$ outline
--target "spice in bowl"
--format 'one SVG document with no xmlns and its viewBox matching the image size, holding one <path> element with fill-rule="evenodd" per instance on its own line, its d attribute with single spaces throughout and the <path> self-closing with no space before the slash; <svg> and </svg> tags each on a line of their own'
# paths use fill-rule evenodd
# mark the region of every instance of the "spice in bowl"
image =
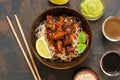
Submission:
<svg viewBox="0 0 120 80">
<path fill-rule="evenodd" d="M 83 0 L 80 4 L 80 9 L 82 14 L 89 20 L 93 21 L 98 19 L 103 15 L 104 11 L 104 5 L 103 0 Z"/>
<path fill-rule="evenodd" d="M 74 80 L 98 80 L 98 77 L 97 76 L 92 70 L 88 69 L 85 69 L 78 71 L 75 75 L 73 79 Z"/>
<path fill-rule="evenodd" d="M 104 22 L 102 26 L 102 31 L 104 35 L 108 40 L 112 41 L 116 42 L 114 41 L 119 41 L 120 39 L 120 17 L 111 16 L 107 18 Z"/>
</svg>

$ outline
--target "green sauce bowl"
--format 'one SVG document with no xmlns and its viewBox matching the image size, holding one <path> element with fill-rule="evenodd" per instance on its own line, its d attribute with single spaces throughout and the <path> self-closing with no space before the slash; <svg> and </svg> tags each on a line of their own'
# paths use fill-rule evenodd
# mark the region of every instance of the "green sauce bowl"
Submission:
<svg viewBox="0 0 120 80">
<path fill-rule="evenodd" d="M 82 0 L 80 3 L 80 11 L 83 16 L 88 20 L 92 21 L 97 20 L 102 17 L 103 13 L 104 15 L 105 8 L 103 0 Z"/>
</svg>

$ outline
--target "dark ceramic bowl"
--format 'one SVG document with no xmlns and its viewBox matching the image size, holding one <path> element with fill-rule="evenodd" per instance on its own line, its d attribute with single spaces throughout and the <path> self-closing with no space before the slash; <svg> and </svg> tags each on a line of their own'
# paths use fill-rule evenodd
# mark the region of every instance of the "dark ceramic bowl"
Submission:
<svg viewBox="0 0 120 80">
<path fill-rule="evenodd" d="M 92 34 L 89 23 L 88 22 L 81 14 L 72 9 L 64 7 L 60 6 L 62 7 L 55 7 L 47 10 L 41 14 L 36 19 L 33 23 L 31 27 L 30 34 L 30 44 L 32 48 L 34 55 L 35 53 L 36 58 L 45 65 L 52 68 L 57 69 L 66 69 L 71 68 L 79 64 L 87 57 L 89 53 L 88 52 L 90 49 L 91 44 L 92 40 Z M 89 35 L 89 43 L 85 51 L 83 51 L 85 52 L 81 54 L 81 56 L 75 58 L 70 62 L 64 62 L 66 63 L 62 62 L 64 63 L 57 62 L 53 61 L 55 62 L 48 61 L 50 60 L 45 60 L 41 57 L 39 55 L 36 50 L 35 45 L 37 38 L 35 35 L 36 34 L 35 31 L 36 29 L 42 21 L 44 21 L 46 17 L 46 15 L 51 15 L 56 16 L 65 15 L 77 17 L 82 21 L 82 27 L 85 32 Z"/>
</svg>

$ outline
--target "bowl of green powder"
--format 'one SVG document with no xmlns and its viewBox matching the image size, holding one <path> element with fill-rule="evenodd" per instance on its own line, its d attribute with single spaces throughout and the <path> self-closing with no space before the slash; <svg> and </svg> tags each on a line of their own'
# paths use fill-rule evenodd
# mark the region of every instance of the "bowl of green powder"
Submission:
<svg viewBox="0 0 120 80">
<path fill-rule="evenodd" d="M 82 0 L 80 4 L 80 10 L 82 14 L 82 15 L 86 17 L 86 19 L 92 21 L 97 20 L 102 17 L 103 13 L 104 15 L 105 8 L 103 0 Z"/>
</svg>

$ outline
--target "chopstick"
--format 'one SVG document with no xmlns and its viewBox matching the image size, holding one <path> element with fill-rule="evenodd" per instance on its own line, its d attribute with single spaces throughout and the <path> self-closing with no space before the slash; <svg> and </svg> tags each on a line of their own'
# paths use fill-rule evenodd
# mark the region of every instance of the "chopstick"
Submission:
<svg viewBox="0 0 120 80">
<path fill-rule="evenodd" d="M 25 59 L 30 69 L 30 70 L 32 72 L 32 74 L 35 80 L 41 80 L 40 75 L 38 74 L 38 71 L 36 65 L 33 62 L 34 62 L 33 58 L 31 59 L 32 63 L 34 66 L 32 67 L 32 66 L 26 54 L 24 49 L 21 43 L 19 38 L 18 37 L 17 33 L 16 32 L 10 19 L 8 16 L 6 16 L 7 20 L 10 26 L 10 27 L 17 41 L 18 44 L 22 52 Z M 16 21 L 18 25 L 20 25 L 20 23 L 17 17 L 16 17 Z M 27 41 L 25 40 L 26 42 L 23 43 L 27 43 Z M 30 51 L 30 48 L 28 52 Z M 35 68 L 33 69 L 33 67 Z M 34 70 L 35 69 L 35 71 Z M 23 34 L 23 33 L 22 33 Z M 24 36 L 25 37 L 25 36 Z M 28 45 L 27 45 L 28 46 Z M 27 49 L 28 50 L 28 49 Z M 29 55 L 30 56 L 30 55 Z M 31 55 L 32 56 L 32 55 Z M 35 73 L 36 72 L 36 73 Z M 37 74 L 37 75 L 36 75 Z"/>
<path fill-rule="evenodd" d="M 41 77 L 40 76 L 37 68 L 33 58 L 29 47 L 27 42 L 23 31 L 19 20 L 16 14 L 14 16 L 18 25 L 20 31 L 24 42 L 28 52 L 32 63 L 36 73 L 39 80 L 41 80 Z"/>
</svg>

